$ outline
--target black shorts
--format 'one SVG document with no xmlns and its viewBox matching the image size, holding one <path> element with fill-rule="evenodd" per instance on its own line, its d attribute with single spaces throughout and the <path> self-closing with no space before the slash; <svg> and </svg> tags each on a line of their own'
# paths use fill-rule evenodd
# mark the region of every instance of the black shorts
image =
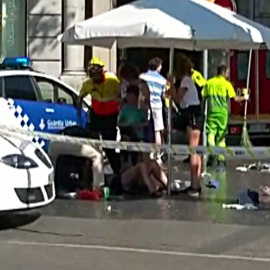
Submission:
<svg viewBox="0 0 270 270">
<path fill-rule="evenodd" d="M 186 109 L 182 109 L 181 111 L 181 115 L 178 121 L 180 121 L 179 125 L 179 129 L 182 131 L 186 131 L 188 127 L 192 129 L 197 130 L 195 129 L 202 130 L 203 128 L 203 116 L 202 112 L 201 107 L 200 105 L 196 106 L 191 106 Z"/>
</svg>

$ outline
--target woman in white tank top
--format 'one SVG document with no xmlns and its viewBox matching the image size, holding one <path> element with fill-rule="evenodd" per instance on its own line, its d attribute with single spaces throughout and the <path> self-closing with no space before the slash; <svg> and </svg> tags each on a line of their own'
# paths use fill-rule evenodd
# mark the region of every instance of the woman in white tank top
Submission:
<svg viewBox="0 0 270 270">
<path fill-rule="evenodd" d="M 172 78 L 169 79 L 171 87 L 169 90 L 169 93 L 176 104 L 179 104 L 181 113 L 181 121 L 180 125 L 182 128 L 182 130 L 186 132 L 188 137 L 189 145 L 195 147 L 200 144 L 201 132 L 203 122 L 202 122 L 200 102 L 197 91 L 196 87 L 191 78 L 192 64 L 188 58 L 185 58 L 181 64 L 181 67 L 179 71 L 180 75 L 181 82 L 180 87 L 176 88 L 174 85 L 174 79 Z M 200 196 L 201 190 L 201 166 L 202 164 L 201 157 L 197 155 L 192 155 L 190 159 L 191 186 L 182 192 L 184 192 L 191 196 L 196 197 Z"/>
</svg>

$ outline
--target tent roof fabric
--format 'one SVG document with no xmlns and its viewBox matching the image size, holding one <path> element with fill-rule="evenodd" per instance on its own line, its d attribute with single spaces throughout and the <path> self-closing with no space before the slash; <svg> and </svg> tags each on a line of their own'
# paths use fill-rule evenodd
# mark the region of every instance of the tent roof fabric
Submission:
<svg viewBox="0 0 270 270">
<path fill-rule="evenodd" d="M 259 48 L 263 43 L 270 49 L 270 29 L 208 1 L 196 0 L 141 0 L 123 6 L 87 20 L 77 23 L 72 27 L 66 30 L 59 38 L 60 41 L 70 44 L 77 44 L 110 48 L 117 40 L 119 48 L 134 47 L 170 47 L 172 41 L 175 48 L 192 49 L 244 49 Z"/>
</svg>

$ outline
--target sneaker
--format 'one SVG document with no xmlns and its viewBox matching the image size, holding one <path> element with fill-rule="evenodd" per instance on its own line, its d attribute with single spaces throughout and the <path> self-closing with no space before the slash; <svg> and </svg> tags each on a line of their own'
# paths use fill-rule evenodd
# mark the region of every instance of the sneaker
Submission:
<svg viewBox="0 0 270 270">
<path fill-rule="evenodd" d="M 201 195 L 202 189 L 201 191 L 201 186 L 200 188 L 196 188 L 196 189 L 190 186 L 188 187 L 180 192 L 180 193 L 185 194 L 186 194 L 191 197 L 195 197 L 197 198 Z"/>
</svg>

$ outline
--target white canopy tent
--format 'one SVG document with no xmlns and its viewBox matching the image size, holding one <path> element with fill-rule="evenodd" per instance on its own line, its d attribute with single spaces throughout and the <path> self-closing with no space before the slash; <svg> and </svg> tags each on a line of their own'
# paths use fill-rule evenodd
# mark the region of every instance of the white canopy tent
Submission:
<svg viewBox="0 0 270 270">
<path fill-rule="evenodd" d="M 267 28 L 210 2 L 201 0 L 141 0 L 123 6 L 87 20 L 77 23 L 59 36 L 59 40 L 68 44 L 74 44 L 105 47 L 110 48 L 117 40 L 119 48 L 136 47 L 161 47 L 166 48 L 170 47 L 172 40 L 175 48 L 194 50 L 211 49 L 254 49 L 259 48 L 262 43 L 266 43 L 267 47 L 270 48 L 270 29 Z"/>
<path fill-rule="evenodd" d="M 65 43 L 75 45 L 84 45 L 111 48 L 116 41 L 119 48 L 142 47 L 147 47 L 170 48 L 170 72 L 172 75 L 173 70 L 174 48 L 193 50 L 216 49 L 257 49 L 264 44 L 270 49 L 270 29 L 243 17 L 233 12 L 223 8 L 208 1 L 198 0 L 141 0 L 123 6 L 87 20 L 77 23 L 58 37 L 58 40 Z M 171 143 L 171 110 L 169 110 L 169 147 Z M 171 169 L 169 169 L 169 180 L 171 180 Z M 168 186 L 168 194 L 170 194 L 170 183 Z M 169 166 L 170 168 L 170 153 L 169 155 Z"/>
</svg>

